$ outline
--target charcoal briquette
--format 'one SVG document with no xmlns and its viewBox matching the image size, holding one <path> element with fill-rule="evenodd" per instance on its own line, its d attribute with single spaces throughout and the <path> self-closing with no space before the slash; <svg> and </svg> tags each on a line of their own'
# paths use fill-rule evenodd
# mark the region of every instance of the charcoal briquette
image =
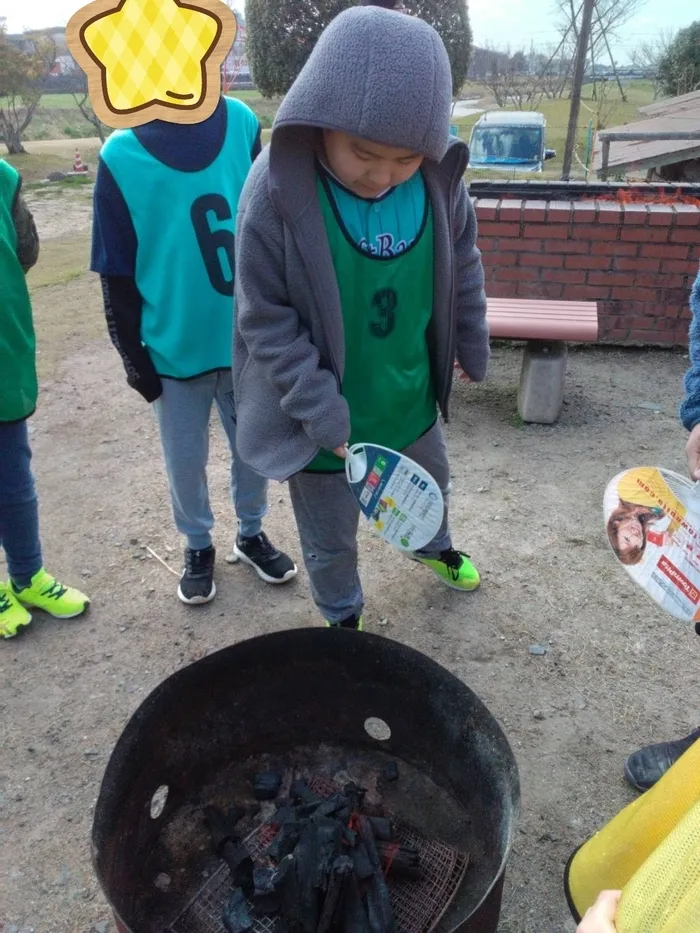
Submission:
<svg viewBox="0 0 700 933">
<path fill-rule="evenodd" d="M 248 849 L 243 845 L 238 843 L 226 842 L 221 854 L 228 865 L 233 885 L 242 889 L 246 897 L 252 897 L 254 889 L 254 865 Z"/>
<path fill-rule="evenodd" d="M 274 884 L 277 873 L 277 869 L 269 867 L 254 867 L 253 874 L 254 891 L 252 899 L 253 912 L 257 915 L 273 915 L 279 912 L 281 904 L 281 898 Z"/>
<path fill-rule="evenodd" d="M 293 801 L 305 804 L 320 804 L 324 801 L 320 798 L 308 787 L 308 784 L 302 778 L 294 780 L 290 788 L 290 796 Z"/>
<path fill-rule="evenodd" d="M 243 891 L 239 888 L 234 888 L 224 906 L 222 917 L 223 924 L 228 933 L 247 933 L 253 928 L 253 920 L 249 911 Z"/>
<path fill-rule="evenodd" d="M 368 817 L 371 828 L 375 839 L 385 841 L 391 841 L 394 837 L 393 827 L 389 819 L 381 817 Z"/>
<path fill-rule="evenodd" d="M 381 770 L 381 777 L 386 782 L 396 782 L 399 778 L 399 769 L 396 761 L 388 761 Z"/>
<path fill-rule="evenodd" d="M 276 798 L 280 790 L 282 782 L 282 774 L 275 771 L 265 771 L 255 775 L 253 783 L 253 792 L 256 799 L 261 801 L 272 800 Z"/>
<path fill-rule="evenodd" d="M 225 813 L 214 806 L 208 805 L 203 808 L 204 819 L 211 837 L 213 851 L 221 857 L 224 844 L 229 841 L 238 841 L 235 832 L 235 826 L 246 813 L 241 807 L 235 806 Z"/>
</svg>

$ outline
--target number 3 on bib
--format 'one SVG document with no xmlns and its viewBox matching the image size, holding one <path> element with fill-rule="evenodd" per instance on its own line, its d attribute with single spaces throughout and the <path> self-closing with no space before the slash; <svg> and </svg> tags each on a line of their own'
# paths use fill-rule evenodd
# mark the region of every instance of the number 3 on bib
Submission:
<svg viewBox="0 0 700 933">
<path fill-rule="evenodd" d="M 199 248 L 212 287 L 221 294 L 232 297 L 234 293 L 235 261 L 235 234 L 230 230 L 225 228 L 211 229 L 208 213 L 212 213 L 219 222 L 231 221 L 233 215 L 229 204 L 224 196 L 216 194 L 209 194 L 196 198 L 191 208 L 191 219 Z"/>
</svg>

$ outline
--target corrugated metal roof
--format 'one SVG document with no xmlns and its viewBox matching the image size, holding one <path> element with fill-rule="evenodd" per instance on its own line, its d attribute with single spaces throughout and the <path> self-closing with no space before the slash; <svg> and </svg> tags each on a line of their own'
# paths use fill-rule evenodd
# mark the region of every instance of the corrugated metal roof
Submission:
<svg viewBox="0 0 700 933">
<path fill-rule="evenodd" d="M 645 169 L 700 157 L 700 141 L 696 140 L 660 140 L 613 141 L 610 145 L 609 169 L 633 168 Z M 700 94 L 695 95 L 686 95 L 687 98 L 696 97 L 696 101 L 684 101 L 678 109 L 670 109 L 671 101 L 666 102 L 667 111 L 651 119 L 612 128 L 606 128 L 606 132 L 634 133 L 696 131 L 700 130 Z M 602 141 L 597 137 L 594 152 L 594 169 L 600 170 L 602 163 Z M 678 97 L 675 101 L 684 100 Z"/>
<path fill-rule="evenodd" d="M 700 90 L 677 97 L 665 99 L 638 109 L 640 113 L 650 117 L 662 116 L 690 109 L 692 110 L 700 108 Z"/>
</svg>

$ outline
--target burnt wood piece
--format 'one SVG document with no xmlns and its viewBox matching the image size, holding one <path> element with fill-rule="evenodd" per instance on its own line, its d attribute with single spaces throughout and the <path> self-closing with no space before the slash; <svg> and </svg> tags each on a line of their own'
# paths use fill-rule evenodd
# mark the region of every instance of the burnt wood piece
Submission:
<svg viewBox="0 0 700 933">
<path fill-rule="evenodd" d="M 351 872 L 346 879 L 343 889 L 342 903 L 338 915 L 343 933 L 372 933 L 360 891 L 359 883 L 355 873 Z"/>
<path fill-rule="evenodd" d="M 393 827 L 390 819 L 382 817 L 376 817 L 370 816 L 368 819 L 375 839 L 387 842 L 393 841 L 395 835 Z"/>
<path fill-rule="evenodd" d="M 336 915 L 341 904 L 345 887 L 353 871 L 353 862 L 349 857 L 340 855 L 335 859 L 332 866 L 325 897 L 316 933 L 327 933 L 330 928 L 336 921 Z"/>
<path fill-rule="evenodd" d="M 377 841 L 377 847 L 385 874 L 389 877 L 400 877 L 418 881 L 422 875 L 418 851 L 412 847 L 402 846 L 395 843 Z"/>
<path fill-rule="evenodd" d="M 234 808 L 226 814 L 212 806 L 206 806 L 204 810 L 204 816 L 210 832 L 214 852 L 228 864 L 233 886 L 241 888 L 246 898 L 251 898 L 254 892 L 253 871 L 253 862 L 248 850 L 238 839 L 233 830 L 243 812 L 238 808 Z"/>
<path fill-rule="evenodd" d="M 292 782 L 290 789 L 290 798 L 294 803 L 311 804 L 319 805 L 323 802 L 322 798 L 318 797 L 308 786 L 305 780 L 300 778 Z"/>
<path fill-rule="evenodd" d="M 374 868 L 374 872 L 366 896 L 367 914 L 372 933 L 393 933 L 396 925 L 390 901 L 389 893 L 371 826 L 368 818 L 360 815 L 356 821 L 359 835 L 367 850 L 369 858 Z"/>
</svg>

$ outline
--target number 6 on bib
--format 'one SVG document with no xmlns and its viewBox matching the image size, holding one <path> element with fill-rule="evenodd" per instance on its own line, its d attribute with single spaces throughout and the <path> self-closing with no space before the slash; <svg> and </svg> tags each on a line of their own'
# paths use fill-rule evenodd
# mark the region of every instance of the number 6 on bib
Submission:
<svg viewBox="0 0 700 933">
<path fill-rule="evenodd" d="M 392 450 L 373 444 L 355 444 L 347 452 L 345 468 L 349 484 L 362 512 L 380 536 L 400 550 L 410 552 L 424 548 L 438 533 L 444 516 L 444 503 L 439 486 L 430 474 L 411 459 Z"/>
</svg>

